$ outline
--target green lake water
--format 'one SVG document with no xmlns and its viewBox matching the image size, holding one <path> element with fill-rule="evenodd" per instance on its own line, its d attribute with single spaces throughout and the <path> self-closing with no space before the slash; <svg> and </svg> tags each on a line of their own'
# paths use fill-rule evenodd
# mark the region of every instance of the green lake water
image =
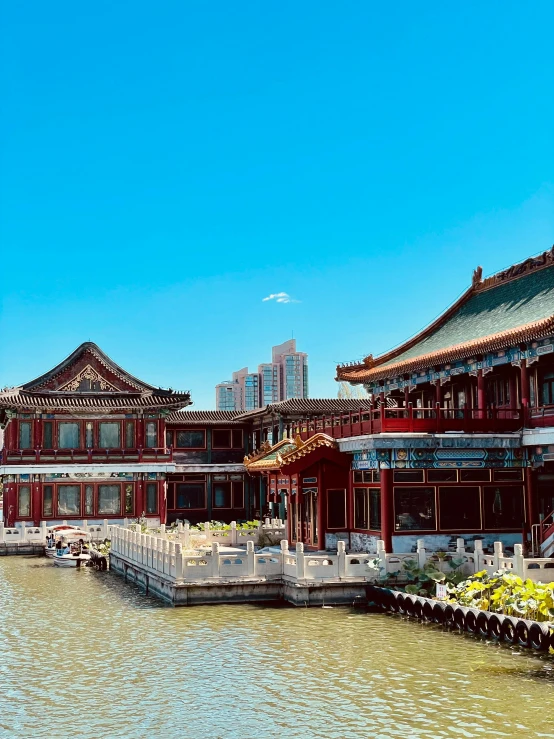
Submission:
<svg viewBox="0 0 554 739">
<path fill-rule="evenodd" d="M 374 737 L 378 739 L 485 737 L 554 737 L 554 659 L 542 657 L 396 617 L 343 608 L 310 609 L 237 605 L 172 609 L 145 595 L 116 575 L 87 570 L 60 570 L 44 558 L 4 557 L 0 559 L 0 737 L 77 737 L 81 739 L 159 737 L 194 739 L 262 739 L 266 737 L 336 739 Z"/>
</svg>

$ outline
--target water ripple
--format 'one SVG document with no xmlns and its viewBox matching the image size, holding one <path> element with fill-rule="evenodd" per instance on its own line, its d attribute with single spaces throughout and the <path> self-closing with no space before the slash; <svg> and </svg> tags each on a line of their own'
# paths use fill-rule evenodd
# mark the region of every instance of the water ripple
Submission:
<svg viewBox="0 0 554 739">
<path fill-rule="evenodd" d="M 247 605 L 170 609 L 110 573 L 59 570 L 45 559 L 17 557 L 0 559 L 0 642 L 4 651 L 0 666 L 0 737 L 50 737 L 77 735 L 82 739 L 156 737 L 206 739 L 261 739 L 277 736 L 287 739 L 342 739 L 346 737 L 386 739 L 439 739 L 483 737 L 554 736 L 544 709 L 550 702 L 554 674 L 552 661 L 395 617 L 368 614 L 347 609 L 300 609 Z"/>
</svg>

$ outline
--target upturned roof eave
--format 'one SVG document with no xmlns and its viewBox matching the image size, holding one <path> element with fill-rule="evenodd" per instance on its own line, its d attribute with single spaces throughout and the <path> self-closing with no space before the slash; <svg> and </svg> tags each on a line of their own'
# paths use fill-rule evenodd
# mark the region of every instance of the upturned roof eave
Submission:
<svg viewBox="0 0 554 739">
<path fill-rule="evenodd" d="M 354 382 L 349 377 L 350 372 L 376 368 L 389 362 L 396 357 L 404 353 L 436 331 L 465 303 L 474 295 L 475 291 L 474 286 L 470 286 L 465 292 L 436 319 L 419 332 L 404 342 L 393 349 L 375 358 L 370 354 L 364 358 L 363 362 L 346 367 L 337 366 L 337 372 L 336 381 L 341 381 Z"/>
<path fill-rule="evenodd" d="M 113 372 L 132 385 L 139 388 L 163 395 L 166 394 L 170 397 L 171 393 L 167 390 L 153 386 L 137 378 L 118 365 L 93 342 L 84 342 L 75 349 L 72 353 L 56 366 L 37 378 L 25 383 L 20 386 L 24 391 L 31 391 L 43 384 L 62 372 L 73 364 L 85 351 L 89 350 L 109 370 Z"/>
<path fill-rule="evenodd" d="M 480 354 L 488 351 L 501 350 L 511 344 L 543 338 L 554 330 L 554 315 L 541 320 L 519 326 L 505 331 L 479 338 L 441 349 L 400 362 L 367 369 L 347 368 L 351 371 L 340 378 L 354 384 L 380 380 L 401 375 L 413 371 L 419 371 L 428 367 L 447 362 L 458 361 L 476 353 Z"/>
</svg>

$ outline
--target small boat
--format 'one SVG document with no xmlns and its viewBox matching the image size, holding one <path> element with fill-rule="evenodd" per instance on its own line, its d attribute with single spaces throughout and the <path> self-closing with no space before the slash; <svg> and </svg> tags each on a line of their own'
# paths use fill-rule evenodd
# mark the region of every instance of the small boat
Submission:
<svg viewBox="0 0 554 739">
<path fill-rule="evenodd" d="M 53 559 L 55 565 L 61 567 L 79 567 L 86 566 L 90 562 L 91 558 L 89 554 L 83 553 L 65 553 L 67 554 L 55 555 Z"/>
<path fill-rule="evenodd" d="M 56 542 L 60 540 L 70 543 L 77 543 L 81 540 L 88 543 L 91 539 L 91 535 L 85 531 L 73 526 L 56 526 L 51 528 L 51 533 L 54 537 L 54 541 Z M 45 546 L 45 556 L 49 558 L 55 558 L 59 550 L 58 550 L 55 543 L 53 546 Z"/>
</svg>

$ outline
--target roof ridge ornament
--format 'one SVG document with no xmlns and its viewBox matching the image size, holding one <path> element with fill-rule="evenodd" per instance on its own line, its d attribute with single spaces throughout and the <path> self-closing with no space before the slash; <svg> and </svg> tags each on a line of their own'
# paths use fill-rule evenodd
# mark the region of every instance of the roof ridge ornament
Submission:
<svg viewBox="0 0 554 739">
<path fill-rule="evenodd" d="M 482 284 L 483 280 L 482 278 L 483 270 L 482 266 L 479 265 L 474 271 L 473 273 L 472 280 L 472 287 L 474 288 L 478 287 Z"/>
<path fill-rule="evenodd" d="M 507 282 L 528 274 L 554 265 L 554 246 L 536 257 L 531 257 L 523 261 L 482 280 L 476 284 L 475 279 L 476 270 L 474 273 L 473 287 L 481 290 L 485 290 Z"/>
</svg>

